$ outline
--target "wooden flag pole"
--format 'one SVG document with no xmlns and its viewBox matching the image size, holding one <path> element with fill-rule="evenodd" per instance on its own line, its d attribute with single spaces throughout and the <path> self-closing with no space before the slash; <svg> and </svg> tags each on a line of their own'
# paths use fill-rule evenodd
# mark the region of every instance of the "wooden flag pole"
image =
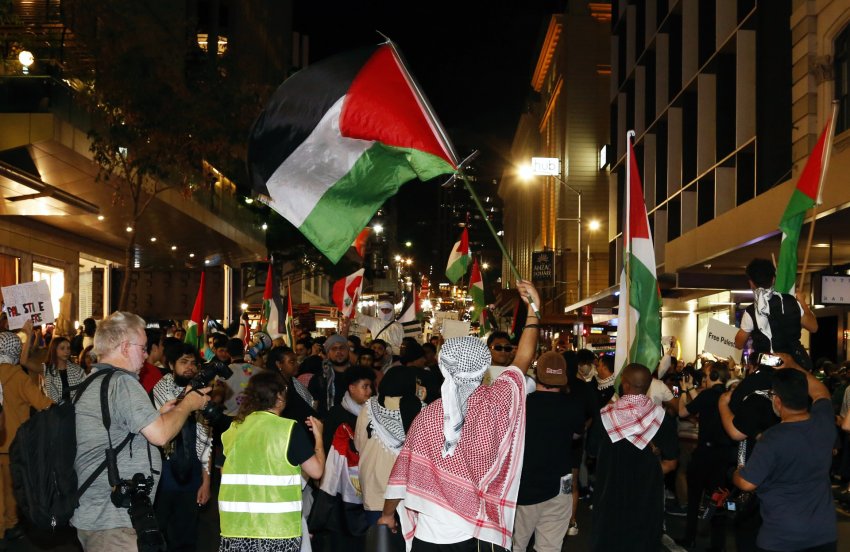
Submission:
<svg viewBox="0 0 850 552">
<path fill-rule="evenodd" d="M 632 150 L 633 147 L 631 141 L 636 133 L 632 130 L 627 132 L 627 147 L 626 176 L 625 193 L 626 197 L 625 224 L 623 231 L 624 241 L 624 256 L 626 284 L 626 306 L 625 319 L 626 323 L 625 327 L 626 331 L 624 337 L 628 346 L 630 339 L 630 317 L 631 305 L 630 296 L 631 292 L 630 277 L 630 256 L 631 252 L 630 233 L 631 172 Z M 626 352 L 626 360 L 627 364 L 631 362 L 631 347 Z M 619 331 L 617 339 L 621 338 Z M 618 313 L 619 317 L 623 313 Z"/>
<path fill-rule="evenodd" d="M 817 199 L 812 209 L 811 220 L 806 248 L 804 254 L 804 259 L 800 276 L 800 282 L 798 288 L 802 292 L 804 288 L 805 276 L 807 270 L 810 251 L 812 245 L 818 207 L 822 202 L 821 196 L 826 173 L 827 172 L 832 148 L 834 128 L 839 106 L 838 100 L 832 101 L 832 111 L 830 121 L 830 127 L 827 134 L 827 143 L 824 154 L 819 178 Z"/>
<path fill-rule="evenodd" d="M 461 169 L 459 175 L 463 181 L 467 190 L 470 194 L 481 214 L 483 219 L 500 249 L 504 257 L 507 261 L 512 273 L 517 280 L 521 280 L 522 278 L 515 265 L 510 255 L 506 249 L 489 219 L 485 210 L 473 188 L 467 176 Z M 537 306 L 531 298 L 527 297 L 529 305 L 539 320 L 542 316 Z"/>
</svg>

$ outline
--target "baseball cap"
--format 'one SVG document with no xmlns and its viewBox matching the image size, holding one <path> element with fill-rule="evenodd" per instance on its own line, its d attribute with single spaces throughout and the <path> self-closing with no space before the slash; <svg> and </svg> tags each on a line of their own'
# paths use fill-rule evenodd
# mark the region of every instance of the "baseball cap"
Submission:
<svg viewBox="0 0 850 552">
<path fill-rule="evenodd" d="M 567 385 L 566 361 L 562 355 L 554 351 L 550 351 L 542 354 L 538 359 L 536 369 L 536 378 L 539 383 L 551 387 L 557 387 Z"/>
</svg>

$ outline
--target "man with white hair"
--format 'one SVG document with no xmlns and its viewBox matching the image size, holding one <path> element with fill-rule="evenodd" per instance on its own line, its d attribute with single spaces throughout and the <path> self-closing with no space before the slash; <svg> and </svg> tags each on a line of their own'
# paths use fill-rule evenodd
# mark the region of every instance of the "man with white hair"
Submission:
<svg viewBox="0 0 850 552">
<path fill-rule="evenodd" d="M 369 316 L 358 312 L 355 317 L 355 322 L 359 325 L 364 326 L 370 330 L 372 340 L 381 339 L 391 346 L 394 353 L 399 353 L 404 333 L 401 324 L 395 320 L 394 309 L 393 305 L 390 301 L 382 300 L 377 304 L 378 312 L 378 317 Z"/>
<path fill-rule="evenodd" d="M 442 397 L 429 405 L 414 420 L 390 475 L 382 515 L 378 522 L 396 530 L 395 511 L 404 500 L 400 516 L 404 536 L 414 551 L 485 549 L 492 550 L 510 549 L 524 447 L 526 394 L 528 385 L 525 373 L 533 359 L 538 340 L 539 326 L 535 313 L 530 310 L 514 361 L 491 385 L 480 385 L 484 375 L 492 363 L 490 350 L 480 339 L 473 337 L 448 338 L 440 352 L 439 367 L 445 379 L 441 389 Z M 530 282 L 519 280 L 516 288 L 527 303 L 529 299 L 540 305 L 539 295 Z"/>
<path fill-rule="evenodd" d="M 147 356 L 145 322 L 133 313 L 115 312 L 99 324 L 94 339 L 94 350 L 99 360 L 92 368 L 91 377 L 103 377 L 102 381 L 79 397 L 75 408 L 76 418 L 77 452 L 74 466 L 80 481 L 85 481 L 96 472 L 105 460 L 104 450 L 114 449 L 119 479 L 129 480 L 139 473 L 147 480 L 150 500 L 155 496 L 161 469 L 161 457 L 155 446 L 164 446 L 178 434 L 191 413 L 203 407 L 210 400 L 206 393 L 210 389 L 192 390 L 180 402 L 168 401 L 158 412 L 137 378 Z M 117 507 L 111 499 L 113 483 L 106 474 L 111 470 L 103 469 L 82 497 L 71 521 L 77 529 L 78 538 L 86 552 L 137 551 L 137 536 L 127 509 Z M 103 392 L 107 397 L 107 405 L 100 404 Z"/>
</svg>

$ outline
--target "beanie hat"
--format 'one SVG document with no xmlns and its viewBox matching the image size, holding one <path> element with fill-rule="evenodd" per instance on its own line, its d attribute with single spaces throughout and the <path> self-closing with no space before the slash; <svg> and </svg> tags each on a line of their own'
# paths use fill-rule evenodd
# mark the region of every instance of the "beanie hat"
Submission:
<svg viewBox="0 0 850 552">
<path fill-rule="evenodd" d="M 330 351 L 331 347 L 337 344 L 343 344 L 348 345 L 348 340 L 340 334 L 333 334 L 327 338 L 324 344 L 324 349 L 327 354 Z"/>
</svg>

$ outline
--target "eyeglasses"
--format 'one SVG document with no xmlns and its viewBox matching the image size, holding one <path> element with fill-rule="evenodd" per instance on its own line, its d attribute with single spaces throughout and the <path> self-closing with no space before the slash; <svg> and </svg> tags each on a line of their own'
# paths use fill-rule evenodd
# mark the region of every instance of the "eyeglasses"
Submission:
<svg viewBox="0 0 850 552">
<path fill-rule="evenodd" d="M 131 342 L 127 341 L 129 342 L 126 342 L 128 345 L 140 348 L 142 352 L 146 352 L 146 344 L 144 345 Z"/>
<path fill-rule="evenodd" d="M 508 353 L 512 352 L 515 348 L 514 346 L 510 345 L 493 345 L 492 348 L 494 351 L 501 352 L 508 352 Z"/>
</svg>

